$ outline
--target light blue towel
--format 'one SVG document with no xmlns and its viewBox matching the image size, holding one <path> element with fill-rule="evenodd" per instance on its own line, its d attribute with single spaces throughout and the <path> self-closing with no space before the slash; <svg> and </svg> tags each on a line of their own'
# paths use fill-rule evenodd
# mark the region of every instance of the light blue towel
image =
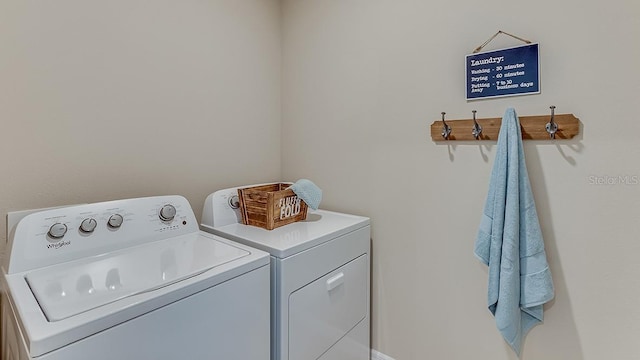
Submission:
<svg viewBox="0 0 640 360">
<path fill-rule="evenodd" d="M 313 210 L 317 210 L 321 201 L 322 197 L 322 190 L 316 185 L 311 181 L 307 179 L 300 179 L 293 184 L 289 188 Z"/>
<path fill-rule="evenodd" d="M 515 110 L 509 107 L 503 117 L 497 145 L 497 151 L 491 176 L 489 190 L 475 246 L 475 255 L 489 267 L 488 298 L 488 309 L 494 314 L 497 326 L 504 338 L 519 356 L 523 339 L 530 329 L 543 320 L 543 304 L 552 299 L 554 295 L 551 273 L 547 263 L 541 231 L 525 163 L 520 126 Z"/>
</svg>

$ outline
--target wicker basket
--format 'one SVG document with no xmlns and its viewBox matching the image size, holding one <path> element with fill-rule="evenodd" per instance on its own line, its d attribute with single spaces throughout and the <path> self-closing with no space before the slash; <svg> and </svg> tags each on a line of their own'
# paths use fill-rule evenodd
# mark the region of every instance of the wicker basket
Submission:
<svg viewBox="0 0 640 360">
<path fill-rule="evenodd" d="M 240 201 L 240 207 L 242 215 L 242 220 L 245 225 L 250 225 L 272 230 L 278 227 L 306 219 L 308 206 L 305 202 L 301 199 L 291 190 L 285 190 L 291 185 L 284 183 L 270 184 L 246 188 L 238 189 L 238 194 Z"/>
</svg>

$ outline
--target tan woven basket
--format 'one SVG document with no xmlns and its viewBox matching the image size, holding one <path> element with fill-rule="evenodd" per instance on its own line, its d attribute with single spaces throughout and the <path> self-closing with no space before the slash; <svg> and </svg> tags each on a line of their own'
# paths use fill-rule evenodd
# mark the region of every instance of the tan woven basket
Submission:
<svg viewBox="0 0 640 360">
<path fill-rule="evenodd" d="M 239 189 L 238 194 L 240 201 L 240 207 L 242 215 L 242 220 L 245 225 L 250 225 L 272 230 L 278 227 L 306 219 L 308 206 L 302 199 L 298 198 L 296 194 L 291 190 L 285 190 L 291 185 L 284 183 L 276 183 Z"/>
</svg>

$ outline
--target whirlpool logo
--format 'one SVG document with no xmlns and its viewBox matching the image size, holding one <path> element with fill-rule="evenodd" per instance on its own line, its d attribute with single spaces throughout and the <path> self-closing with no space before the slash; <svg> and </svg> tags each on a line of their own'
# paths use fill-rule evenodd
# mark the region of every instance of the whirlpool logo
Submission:
<svg viewBox="0 0 640 360">
<path fill-rule="evenodd" d="M 619 175 L 615 176 L 603 175 L 592 175 L 588 177 L 588 183 L 591 185 L 640 185 L 640 175 Z"/>
<path fill-rule="evenodd" d="M 67 246 L 71 244 L 71 241 L 61 241 L 59 242 L 47 245 L 48 250 L 49 249 L 59 249 L 65 246 Z"/>
</svg>

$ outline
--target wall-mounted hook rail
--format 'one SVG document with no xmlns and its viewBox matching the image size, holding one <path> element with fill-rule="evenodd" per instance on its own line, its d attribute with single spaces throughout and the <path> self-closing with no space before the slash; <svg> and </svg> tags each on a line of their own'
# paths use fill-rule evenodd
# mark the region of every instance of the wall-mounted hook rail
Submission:
<svg viewBox="0 0 640 360">
<path fill-rule="evenodd" d="M 437 142 L 448 141 L 454 141 L 497 140 L 501 124 L 502 118 L 467 119 L 457 120 L 448 120 L 444 123 L 444 113 L 442 113 L 442 120 L 434 121 L 430 128 L 432 140 Z M 555 107 L 552 108 L 552 122 L 548 115 L 519 116 L 521 127 L 523 140 L 546 140 L 553 139 L 557 140 L 570 139 L 576 136 L 579 132 L 579 119 L 572 114 L 554 114 Z M 482 128 L 477 137 L 473 130 L 469 131 L 470 128 L 475 130 L 475 124 Z M 555 125 L 555 129 L 553 133 L 547 131 L 547 127 L 549 123 Z"/>
</svg>

